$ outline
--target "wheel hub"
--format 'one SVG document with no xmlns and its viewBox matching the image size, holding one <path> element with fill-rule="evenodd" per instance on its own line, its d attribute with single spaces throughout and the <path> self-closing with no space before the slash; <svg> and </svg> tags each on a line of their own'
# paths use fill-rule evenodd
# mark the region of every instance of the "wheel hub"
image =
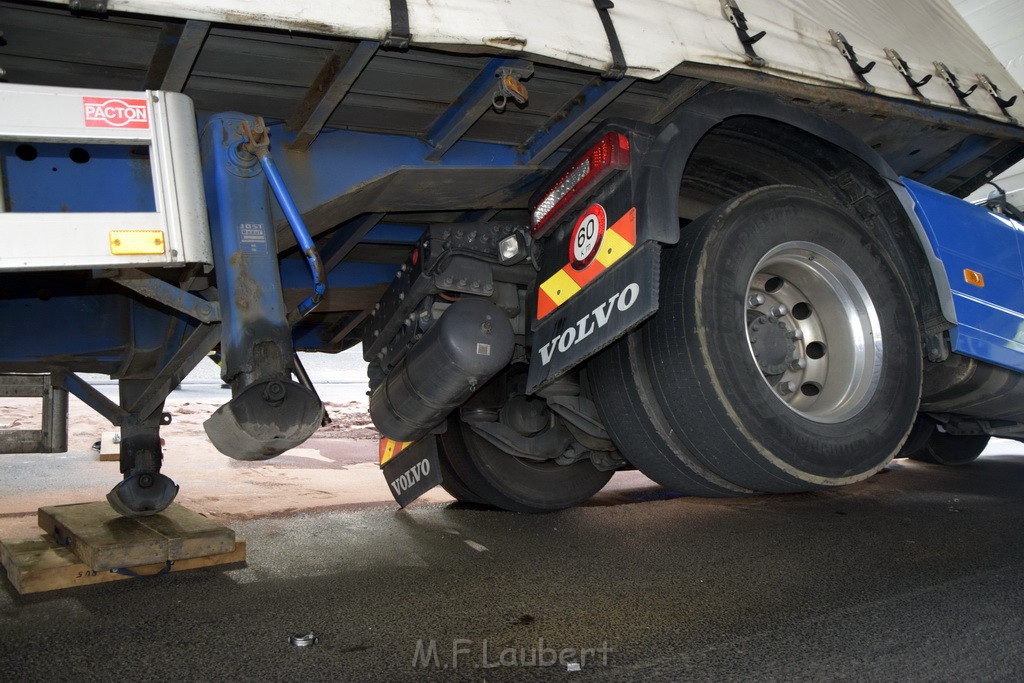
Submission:
<svg viewBox="0 0 1024 683">
<path fill-rule="evenodd" d="M 882 337 L 874 304 L 857 275 L 839 256 L 815 244 L 804 242 L 788 242 L 774 248 L 759 261 L 748 284 L 745 301 L 747 338 L 751 354 L 762 377 L 777 398 L 800 415 L 818 422 L 839 422 L 853 416 L 864 407 L 877 386 L 882 355 Z"/>
<path fill-rule="evenodd" d="M 766 375 L 779 375 L 784 373 L 797 358 L 798 353 L 792 329 L 782 320 L 767 315 L 758 315 L 748 324 L 748 336 L 753 354 L 762 372 Z"/>
</svg>

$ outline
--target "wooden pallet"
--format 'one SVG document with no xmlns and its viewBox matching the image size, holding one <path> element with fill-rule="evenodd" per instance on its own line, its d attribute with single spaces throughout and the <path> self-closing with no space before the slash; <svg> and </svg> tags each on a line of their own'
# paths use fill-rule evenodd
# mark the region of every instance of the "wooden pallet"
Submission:
<svg viewBox="0 0 1024 683">
<path fill-rule="evenodd" d="M 103 571 L 93 570 L 69 550 L 56 544 L 51 536 L 41 535 L 35 538 L 10 541 L 0 541 L 0 559 L 12 584 L 20 595 L 135 578 L 109 570 Z M 246 556 L 246 545 L 244 540 L 238 539 L 232 552 L 175 561 L 168 572 L 176 572 L 207 567 L 244 563 Z M 139 576 L 151 576 L 163 572 L 167 567 L 166 562 L 132 567 L 132 571 Z"/>
<path fill-rule="evenodd" d="M 122 518 L 105 502 L 39 508 L 39 525 L 49 534 L 27 539 L 0 541 L 0 560 L 9 578 L 19 593 L 31 593 L 124 579 L 153 574 L 244 562 L 246 555 L 245 542 L 236 539 L 233 531 L 178 505 L 173 505 L 159 515 L 137 518 Z"/>
<path fill-rule="evenodd" d="M 110 431 L 106 431 L 101 433 L 99 457 L 99 461 L 109 461 L 118 462 L 120 458 L 120 437 L 119 432 Z"/>
<path fill-rule="evenodd" d="M 85 563 L 96 571 L 171 561 L 224 553 L 232 550 L 235 543 L 234 531 L 174 503 L 160 514 L 133 518 L 122 517 L 105 501 L 100 502 L 43 507 L 38 510 L 39 527 L 54 537 L 59 545 L 66 546 Z"/>
</svg>

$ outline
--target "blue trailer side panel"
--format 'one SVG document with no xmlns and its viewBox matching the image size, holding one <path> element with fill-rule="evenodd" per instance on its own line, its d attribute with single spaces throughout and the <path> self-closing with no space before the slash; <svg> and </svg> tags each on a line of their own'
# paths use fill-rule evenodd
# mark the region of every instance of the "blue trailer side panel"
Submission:
<svg viewBox="0 0 1024 683">
<path fill-rule="evenodd" d="M 953 351 L 1024 373 L 1024 259 L 1022 255 L 1024 225 L 904 177 L 903 182 L 915 200 L 915 212 L 923 225 L 933 250 L 942 261 L 949 282 L 958 324 L 950 332 Z"/>
<path fill-rule="evenodd" d="M 153 180 L 147 148 L 131 145 L 50 143 L 21 144 L 14 142 L 1 142 L 0 147 L 0 170 L 4 181 L 7 211 L 24 213 L 37 212 L 156 212 Z"/>
</svg>

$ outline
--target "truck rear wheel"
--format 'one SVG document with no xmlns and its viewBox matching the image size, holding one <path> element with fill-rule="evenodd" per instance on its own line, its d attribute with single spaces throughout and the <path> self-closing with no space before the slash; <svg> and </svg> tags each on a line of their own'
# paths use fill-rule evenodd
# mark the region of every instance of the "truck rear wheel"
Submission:
<svg viewBox="0 0 1024 683">
<path fill-rule="evenodd" d="M 657 401 L 652 400 L 652 364 L 645 359 L 641 348 L 642 334 L 636 333 L 613 345 L 589 362 L 588 370 L 594 390 L 593 397 L 604 422 L 621 453 L 647 476 L 666 487 L 685 495 L 715 497 L 736 496 L 755 492 L 727 481 L 713 472 L 689 451 L 669 424 L 665 412 Z M 660 457 L 649 455 L 656 452 L 661 453 Z"/>
<path fill-rule="evenodd" d="M 646 474 L 667 487 L 687 491 L 693 481 L 679 464 L 684 457 L 741 490 L 791 492 L 852 483 L 868 477 L 889 462 L 912 425 L 921 393 L 921 358 L 916 320 L 906 289 L 862 223 L 817 193 L 791 186 L 771 186 L 742 194 L 684 228 L 679 245 L 664 250 L 659 311 L 650 322 L 619 343 L 619 358 L 642 370 L 635 391 L 663 417 L 672 435 L 672 444 L 653 421 L 642 416 L 617 414 L 603 397 L 619 388 L 598 385 L 595 394 L 608 428 L 625 457 Z M 642 430 L 656 447 L 636 447 L 635 431 Z"/>
<path fill-rule="evenodd" d="M 606 485 L 614 472 L 597 470 L 588 460 L 581 460 L 569 465 L 561 465 L 554 462 L 539 462 L 516 457 L 498 448 L 477 434 L 455 414 L 449 418 L 446 432 L 439 437 L 441 457 L 453 471 L 462 493 L 468 492 L 473 498 L 464 498 L 445 487 L 457 499 L 518 512 L 549 512 L 574 506 L 587 500 Z"/>
<path fill-rule="evenodd" d="M 921 435 L 916 448 L 911 449 L 905 446 L 906 457 L 918 461 L 948 466 L 965 465 L 977 459 L 986 448 L 991 438 L 987 435 L 956 435 L 938 430 L 936 421 L 926 416 L 920 416 L 913 430 Z"/>
<path fill-rule="evenodd" d="M 442 488 L 458 502 L 476 505 L 488 505 L 485 501 L 473 493 L 471 489 L 462 480 L 451 463 L 445 445 L 440 436 L 432 438 L 437 438 L 438 459 L 442 476 Z"/>
</svg>

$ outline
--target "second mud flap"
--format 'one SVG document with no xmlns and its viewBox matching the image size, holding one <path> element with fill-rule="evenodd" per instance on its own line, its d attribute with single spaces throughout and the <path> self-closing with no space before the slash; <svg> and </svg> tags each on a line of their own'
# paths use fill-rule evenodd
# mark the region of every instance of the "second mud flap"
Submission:
<svg viewBox="0 0 1024 683">
<path fill-rule="evenodd" d="M 437 438 L 433 435 L 429 435 L 419 441 L 409 445 L 383 465 L 383 473 L 393 496 L 401 508 L 405 507 L 442 482 L 437 445 Z"/>
</svg>

